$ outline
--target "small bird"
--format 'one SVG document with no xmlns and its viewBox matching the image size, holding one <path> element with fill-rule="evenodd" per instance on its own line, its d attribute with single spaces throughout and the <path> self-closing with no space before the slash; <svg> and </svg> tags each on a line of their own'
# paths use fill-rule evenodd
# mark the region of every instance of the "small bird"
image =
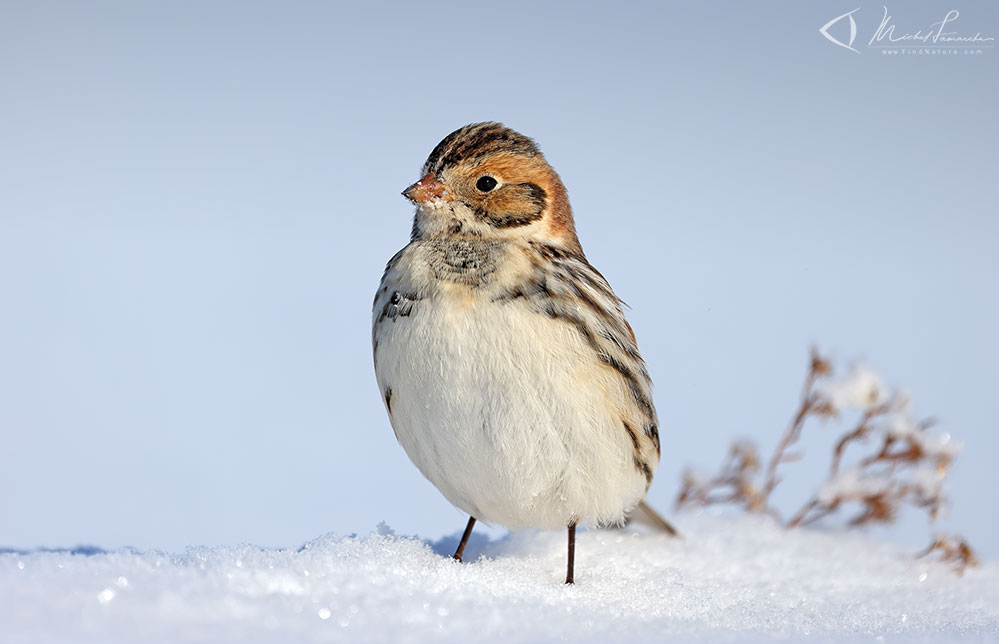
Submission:
<svg viewBox="0 0 999 644">
<path fill-rule="evenodd" d="M 660 444 L 649 375 L 619 300 L 604 277 L 588 262 L 578 240 L 565 187 L 532 139 L 492 121 L 467 125 L 449 134 L 435 147 L 421 169 L 422 178 L 402 192 L 417 206 L 409 243 L 389 260 L 373 303 L 373 350 L 376 376 L 395 435 L 415 465 L 449 501 L 470 516 L 454 558 L 460 561 L 476 519 L 510 528 L 568 529 L 567 585 L 574 582 L 575 529 L 578 524 L 619 524 L 643 501 L 659 462 Z"/>
</svg>

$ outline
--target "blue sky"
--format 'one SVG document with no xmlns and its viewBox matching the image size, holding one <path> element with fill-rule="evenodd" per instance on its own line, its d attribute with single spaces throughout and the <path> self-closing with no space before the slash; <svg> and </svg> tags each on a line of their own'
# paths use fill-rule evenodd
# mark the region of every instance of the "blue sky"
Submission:
<svg viewBox="0 0 999 644">
<path fill-rule="evenodd" d="M 908 387 L 918 411 L 967 444 L 953 471 L 951 514 L 940 527 L 961 532 L 989 556 L 999 542 L 996 395 L 999 390 L 996 115 L 999 51 L 985 47 L 980 55 L 887 55 L 865 45 L 882 19 L 884 4 L 862 3 L 856 13 L 858 54 L 827 41 L 817 30 L 858 3 L 821 2 L 738 3 L 336 5 L 332 3 L 6 3 L 0 9 L 0 425 L 6 457 L 0 472 L 0 545 L 23 547 L 85 543 L 175 549 L 191 544 L 248 543 L 290 547 L 327 531 L 365 533 L 384 520 L 399 532 L 434 537 L 460 530 L 465 520 L 418 474 L 394 439 L 375 386 L 370 354 L 370 304 L 385 261 L 408 240 L 412 208 L 400 195 L 439 138 L 467 122 L 497 119 L 536 139 L 567 186 L 586 254 L 632 307 L 630 316 L 655 382 L 665 455 L 650 496 L 656 506 L 670 507 L 684 465 L 714 468 L 735 436 L 773 445 L 792 412 L 812 342 L 844 361 L 862 357 L 891 384 Z M 956 31 L 999 36 L 999 11 L 993 1 L 889 5 L 898 32 L 924 30 L 957 8 Z M 799 466 L 781 490 L 788 505 L 810 491 L 809 467 Z M 912 515 L 893 536 L 917 544 L 927 535 L 920 516 Z M 809 450 L 821 460 L 834 428 L 811 427 Z M 848 39 L 845 21 L 830 32 Z"/>
</svg>

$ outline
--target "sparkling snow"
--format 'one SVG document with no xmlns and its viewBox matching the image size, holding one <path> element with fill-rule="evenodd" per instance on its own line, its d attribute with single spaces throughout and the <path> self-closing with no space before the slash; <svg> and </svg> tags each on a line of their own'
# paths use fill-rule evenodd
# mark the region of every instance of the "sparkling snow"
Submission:
<svg viewBox="0 0 999 644">
<path fill-rule="evenodd" d="M 324 536 L 299 549 L 273 550 L 251 546 L 191 548 L 182 554 L 118 551 L 0 553 L 0 642 L 165 642 L 490 641 L 755 641 L 781 639 L 820 641 L 999 641 L 999 565 L 989 561 L 959 577 L 946 564 L 914 558 L 913 551 L 859 534 L 810 530 L 786 532 L 762 517 L 680 516 L 681 541 L 632 529 L 580 532 L 577 547 L 576 586 L 563 586 L 565 538 L 561 533 L 521 532 L 494 542 L 474 535 L 461 565 L 445 556 L 454 548 L 458 534 L 434 543 L 395 534 L 384 525 L 368 536 Z"/>
</svg>

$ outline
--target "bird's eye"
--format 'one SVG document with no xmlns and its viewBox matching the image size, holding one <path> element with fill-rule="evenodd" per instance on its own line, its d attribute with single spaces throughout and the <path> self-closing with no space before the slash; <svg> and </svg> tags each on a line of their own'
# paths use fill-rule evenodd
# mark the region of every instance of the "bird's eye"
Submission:
<svg viewBox="0 0 999 644">
<path fill-rule="evenodd" d="M 477 180 L 476 184 L 476 188 L 480 191 L 484 192 L 488 192 L 495 188 L 497 184 L 497 180 L 491 176 L 485 175 Z"/>
</svg>

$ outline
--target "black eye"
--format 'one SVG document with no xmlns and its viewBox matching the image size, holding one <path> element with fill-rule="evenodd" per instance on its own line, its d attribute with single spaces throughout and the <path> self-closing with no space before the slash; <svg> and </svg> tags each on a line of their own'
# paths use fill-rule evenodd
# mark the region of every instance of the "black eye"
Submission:
<svg viewBox="0 0 999 644">
<path fill-rule="evenodd" d="M 496 179 L 488 175 L 484 175 L 477 180 L 476 185 L 477 189 L 483 192 L 487 192 L 491 190 L 496 187 L 497 183 Z"/>
</svg>

